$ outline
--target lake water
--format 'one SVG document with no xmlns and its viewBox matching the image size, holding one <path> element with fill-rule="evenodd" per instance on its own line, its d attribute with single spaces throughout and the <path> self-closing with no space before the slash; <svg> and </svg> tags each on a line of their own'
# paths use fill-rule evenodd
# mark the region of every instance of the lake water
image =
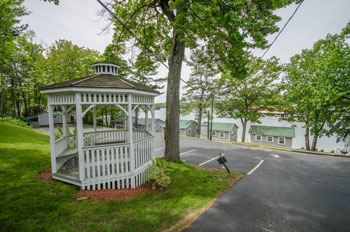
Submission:
<svg viewBox="0 0 350 232">
<path fill-rule="evenodd" d="M 336 143 L 336 136 L 327 137 L 325 136 L 318 139 L 317 147 L 320 151 L 320 149 L 324 149 L 326 151 L 330 151 L 336 148 L 344 148 L 344 142 Z M 298 148 L 305 147 L 305 142 L 304 138 L 305 132 L 305 128 L 301 127 L 304 125 L 301 123 L 296 123 L 296 129 L 295 127 L 296 136 L 293 140 L 292 148 Z M 291 125 L 290 123 L 285 121 L 281 121 L 276 117 L 265 117 L 261 119 L 262 124 L 253 123 L 253 125 L 275 126 L 290 127 Z M 235 123 L 238 127 L 238 141 L 241 142 L 242 129 L 242 125 L 239 119 L 218 118 L 214 113 L 214 122 L 224 122 Z M 160 109 L 161 110 L 156 110 L 155 115 L 156 117 L 165 121 L 166 115 L 165 107 Z M 188 115 L 181 115 L 179 119 L 186 120 L 194 120 L 196 114 L 192 113 Z M 251 124 L 249 122 L 247 126 L 246 138 L 246 142 L 250 142 L 250 138 L 248 132 Z M 203 122 L 207 120 L 208 119 L 204 119 Z M 310 140 L 310 146 L 311 144 L 311 138 Z"/>
</svg>

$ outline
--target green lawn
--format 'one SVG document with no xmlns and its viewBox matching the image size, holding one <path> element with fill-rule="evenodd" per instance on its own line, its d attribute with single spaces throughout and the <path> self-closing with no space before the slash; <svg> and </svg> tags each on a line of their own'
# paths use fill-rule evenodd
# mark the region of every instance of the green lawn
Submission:
<svg viewBox="0 0 350 232">
<path fill-rule="evenodd" d="M 236 173 L 229 175 L 224 172 L 214 172 L 181 163 L 169 163 L 167 169 L 172 179 L 172 183 L 165 192 L 147 193 L 136 198 L 127 200 L 93 201 L 85 201 L 79 202 L 75 201 L 78 188 L 56 181 L 34 181 L 37 174 L 50 167 L 49 142 L 49 137 L 32 129 L 20 127 L 6 122 L 0 122 L 0 231 L 7 231 L 129 231 L 159 231 L 169 228 L 182 219 L 189 213 L 204 207 L 217 196 L 217 193 L 227 188 L 232 178 L 240 178 L 242 174 Z"/>
</svg>

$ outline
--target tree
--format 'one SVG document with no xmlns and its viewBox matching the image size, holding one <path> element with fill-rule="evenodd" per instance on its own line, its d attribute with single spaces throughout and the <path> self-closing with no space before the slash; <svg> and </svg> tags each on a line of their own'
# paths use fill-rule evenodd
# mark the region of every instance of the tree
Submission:
<svg viewBox="0 0 350 232">
<path fill-rule="evenodd" d="M 93 63 L 99 61 L 102 57 L 97 51 L 75 45 L 70 41 L 62 40 L 58 40 L 51 46 L 47 49 L 46 72 L 47 78 L 50 83 L 55 83 L 74 79 L 90 75 L 94 73 L 90 66 Z"/>
<path fill-rule="evenodd" d="M 196 49 L 191 52 L 190 60 L 186 62 L 191 68 L 191 75 L 184 88 L 186 92 L 185 91 L 183 100 L 187 103 L 183 105 L 183 113 L 187 114 L 194 111 L 198 111 L 198 131 L 197 136 L 200 137 L 201 131 L 201 124 L 203 109 L 204 108 L 208 107 L 210 103 L 210 99 L 214 97 L 216 90 L 213 77 L 214 78 L 219 72 L 217 68 L 213 63 L 211 57 L 207 54 L 205 50 L 201 49 Z"/>
<path fill-rule="evenodd" d="M 317 141 L 320 136 L 327 135 L 338 131 L 341 135 L 345 136 L 344 131 L 347 128 L 350 97 L 350 78 L 350 66 L 349 62 L 350 54 L 350 47 L 347 41 L 350 33 L 350 24 L 348 24 L 339 35 L 327 35 L 325 39 L 320 40 L 315 43 L 312 49 L 306 49 L 291 58 L 286 70 L 286 94 L 288 106 L 286 108 L 289 113 L 295 116 L 287 120 L 294 121 L 303 122 L 306 128 L 305 139 L 305 146 L 307 150 L 316 151 Z M 312 144 L 310 149 L 309 138 L 311 132 L 313 136 Z M 327 121 L 332 129 L 326 127 Z M 296 103 L 295 108 L 289 106 Z"/>
<path fill-rule="evenodd" d="M 250 70 L 248 76 L 241 80 L 232 75 L 229 71 L 223 73 L 219 83 L 220 85 L 220 97 L 216 104 L 216 111 L 220 117 L 225 117 L 229 118 L 240 119 L 242 124 L 242 142 L 245 142 L 245 136 L 248 122 L 259 123 L 262 116 L 260 110 L 265 109 L 274 104 L 273 99 L 280 91 L 280 87 L 277 81 L 281 72 L 281 67 L 278 62 L 277 58 L 273 57 L 267 60 L 251 57 L 249 65 L 247 65 L 247 69 Z"/>
<path fill-rule="evenodd" d="M 229 68 L 236 77 L 240 77 L 246 73 L 245 66 L 247 62 L 244 55 L 247 49 L 258 47 L 262 48 L 266 47 L 266 35 L 277 32 L 279 28 L 274 24 L 281 19 L 274 14 L 275 10 L 297 1 L 290 0 L 253 1 L 247 0 L 239 1 L 229 0 L 207 1 L 167 0 L 136 0 L 118 1 L 110 1 L 117 16 L 123 23 L 115 21 L 115 32 L 114 39 L 115 43 L 131 44 L 140 48 L 146 47 L 154 54 L 162 61 L 168 60 L 169 69 L 167 78 L 166 117 L 165 160 L 179 160 L 179 93 L 182 63 L 184 58 L 185 47 L 194 48 L 200 43 L 204 43 L 209 53 L 215 55 L 211 58 L 220 65 Z"/>
<path fill-rule="evenodd" d="M 1 97 L 1 117 L 6 113 L 7 104 L 6 103 L 7 87 L 5 83 L 8 81 L 8 76 L 11 71 L 10 64 L 10 58 L 12 57 L 16 47 L 14 41 L 28 26 L 24 24 L 20 24 L 20 17 L 28 14 L 28 13 L 23 5 L 23 0 L 5 0 L 0 2 L 0 40 L 0 69 L 1 87 L 0 91 Z"/>
</svg>

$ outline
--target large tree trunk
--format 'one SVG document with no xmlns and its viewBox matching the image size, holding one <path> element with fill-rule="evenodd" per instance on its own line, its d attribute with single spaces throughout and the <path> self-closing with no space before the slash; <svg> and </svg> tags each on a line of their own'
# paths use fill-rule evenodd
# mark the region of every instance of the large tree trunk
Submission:
<svg viewBox="0 0 350 232">
<path fill-rule="evenodd" d="M 181 74 L 182 63 L 184 56 L 185 44 L 178 39 L 179 35 L 175 30 L 174 32 L 173 47 L 172 52 L 169 58 L 169 70 L 167 84 L 166 107 L 166 117 L 165 140 L 165 152 L 164 156 L 166 160 L 171 161 L 175 161 L 180 160 L 179 149 L 179 116 L 180 112 L 179 101 L 179 93 Z"/>
<path fill-rule="evenodd" d="M 242 138 L 241 136 L 242 140 L 241 142 L 245 142 L 246 128 L 247 124 L 247 120 L 245 119 L 241 119 L 243 129 L 242 127 Z"/>
<path fill-rule="evenodd" d="M 313 137 L 312 145 L 311 150 L 312 151 L 316 151 L 316 148 L 318 137 L 319 136 L 315 134 Z"/>
<path fill-rule="evenodd" d="M 310 149 L 309 134 L 309 129 L 307 126 L 305 133 L 305 149 L 309 151 Z"/>
</svg>

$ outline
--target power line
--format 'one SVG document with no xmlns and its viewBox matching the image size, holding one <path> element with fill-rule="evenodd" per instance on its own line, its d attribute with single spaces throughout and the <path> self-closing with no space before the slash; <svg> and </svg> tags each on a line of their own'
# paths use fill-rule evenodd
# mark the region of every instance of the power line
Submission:
<svg viewBox="0 0 350 232">
<path fill-rule="evenodd" d="M 101 0 L 97 0 L 107 12 L 115 18 L 123 27 L 126 30 L 135 37 L 136 40 L 152 55 L 165 67 L 169 70 L 169 68 L 154 52 L 146 46 L 143 42 L 139 40 L 131 30 L 127 28 L 127 26 L 106 6 Z M 188 83 L 181 78 L 180 79 L 186 84 Z"/>
<path fill-rule="evenodd" d="M 300 6 L 301 6 L 304 1 L 302 0 L 298 5 L 293 13 L 284 25 L 282 29 L 279 32 L 273 41 L 269 46 L 261 57 L 262 59 L 265 55 L 276 41 L 280 35 L 283 31 L 294 16 L 298 10 Z"/>
</svg>

